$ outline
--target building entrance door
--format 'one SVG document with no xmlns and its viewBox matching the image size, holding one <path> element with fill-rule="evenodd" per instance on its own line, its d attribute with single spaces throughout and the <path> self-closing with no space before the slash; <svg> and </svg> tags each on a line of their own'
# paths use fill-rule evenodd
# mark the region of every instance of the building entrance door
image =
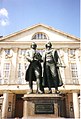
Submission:
<svg viewBox="0 0 81 119">
<path fill-rule="evenodd" d="M 16 96 L 15 109 L 15 117 L 17 117 L 22 118 L 23 116 L 23 98 L 22 100 L 23 95 L 19 94 L 17 95 Z"/>
</svg>

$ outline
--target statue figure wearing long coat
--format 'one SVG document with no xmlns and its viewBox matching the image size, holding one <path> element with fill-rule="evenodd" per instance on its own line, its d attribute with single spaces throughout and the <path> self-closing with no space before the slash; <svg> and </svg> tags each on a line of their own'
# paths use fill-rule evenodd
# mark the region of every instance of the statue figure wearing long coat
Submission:
<svg viewBox="0 0 81 119">
<path fill-rule="evenodd" d="M 33 93 L 33 81 L 36 81 L 37 87 L 37 93 L 42 93 L 41 89 L 42 85 L 42 70 L 41 61 L 42 57 L 39 52 L 38 53 L 36 49 L 37 45 L 37 44 L 33 42 L 31 46 L 31 49 L 27 52 L 26 57 L 26 58 L 29 62 L 30 63 L 27 70 L 26 71 L 25 80 L 28 81 L 29 81 L 29 85 L 30 91 L 29 93 Z"/>
<path fill-rule="evenodd" d="M 59 66 L 61 66 L 61 63 L 59 61 L 59 57 L 57 51 L 52 49 L 52 45 L 51 42 L 48 42 L 46 45 L 46 49 L 43 53 L 43 60 L 44 64 L 43 62 L 44 69 L 43 74 L 43 85 L 44 87 L 48 87 L 49 88 L 49 92 L 47 93 L 52 93 L 52 92 L 51 88 L 55 88 L 55 93 L 56 93 L 60 92 L 58 91 L 58 87 L 63 85 L 62 78 L 61 80 L 61 75 L 59 70 Z"/>
</svg>

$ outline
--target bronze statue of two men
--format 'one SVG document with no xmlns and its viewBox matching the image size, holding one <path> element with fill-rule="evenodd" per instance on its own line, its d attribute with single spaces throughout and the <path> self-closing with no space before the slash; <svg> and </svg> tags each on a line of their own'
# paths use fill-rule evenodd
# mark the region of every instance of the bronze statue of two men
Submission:
<svg viewBox="0 0 81 119">
<path fill-rule="evenodd" d="M 46 48 L 45 51 L 44 50 L 42 57 L 41 54 L 36 50 L 37 46 L 37 45 L 34 41 L 31 45 L 31 49 L 27 52 L 26 57 L 26 58 L 30 63 L 27 70 L 26 71 L 25 80 L 28 81 L 29 81 L 29 86 L 30 90 L 29 94 L 33 93 L 33 81 L 36 81 L 37 86 L 37 90 L 36 92 L 41 94 L 44 93 L 44 88 L 47 87 L 49 88 L 49 92 L 47 93 L 52 93 L 52 88 L 55 88 L 55 93 L 59 93 L 58 87 L 63 85 L 62 78 L 61 80 L 61 75 L 59 69 L 60 66 L 62 65 L 59 59 L 59 57 L 57 51 L 57 50 L 52 49 L 52 45 L 51 42 L 46 43 L 45 48 Z M 41 65 L 42 61 L 43 63 L 43 67 Z M 42 76 L 43 73 L 43 78 Z M 43 70 L 41 69 L 43 68 Z"/>
</svg>

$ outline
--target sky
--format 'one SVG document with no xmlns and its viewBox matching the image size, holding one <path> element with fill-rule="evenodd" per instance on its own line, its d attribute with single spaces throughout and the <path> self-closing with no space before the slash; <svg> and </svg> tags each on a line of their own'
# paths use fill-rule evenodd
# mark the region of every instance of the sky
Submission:
<svg viewBox="0 0 81 119">
<path fill-rule="evenodd" d="M 0 0 L 0 36 L 6 36 L 8 35 L 24 29 L 32 26 L 36 24 L 41 23 L 52 27 L 56 29 L 64 32 L 77 37 L 80 37 L 80 0 Z"/>
</svg>

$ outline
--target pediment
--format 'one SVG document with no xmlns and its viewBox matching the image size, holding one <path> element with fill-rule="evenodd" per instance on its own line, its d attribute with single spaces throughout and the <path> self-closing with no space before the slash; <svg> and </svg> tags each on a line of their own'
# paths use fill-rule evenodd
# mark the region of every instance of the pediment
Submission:
<svg viewBox="0 0 81 119">
<path fill-rule="evenodd" d="M 43 41 L 48 40 L 56 42 L 62 42 L 60 41 L 65 42 L 79 42 L 80 40 L 80 39 L 73 36 L 60 31 L 48 26 L 42 24 L 38 24 L 36 25 L 35 25 L 26 29 L 24 29 L 20 31 L 9 35 L 4 37 L 0 38 L 0 42 L 27 42 L 25 41 L 29 42 L 27 41 L 37 40 L 41 40 L 39 41 L 45 40 Z M 32 39 L 32 37 L 37 33 L 43 33 L 47 35 L 49 39 Z"/>
</svg>

